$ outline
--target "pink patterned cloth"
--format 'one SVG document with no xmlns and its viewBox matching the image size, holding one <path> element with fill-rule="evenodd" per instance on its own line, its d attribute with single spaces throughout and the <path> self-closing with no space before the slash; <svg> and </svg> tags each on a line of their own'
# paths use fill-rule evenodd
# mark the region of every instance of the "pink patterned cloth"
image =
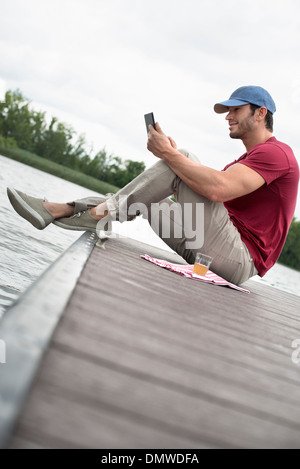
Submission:
<svg viewBox="0 0 300 469">
<path fill-rule="evenodd" d="M 205 276 L 201 276 L 193 273 L 193 265 L 189 265 L 173 264 L 167 261 L 160 259 L 153 258 L 146 254 L 141 256 L 142 258 L 159 266 L 165 268 L 185 277 L 190 278 L 204 282 L 213 284 L 221 286 L 226 286 L 237 290 L 246 293 L 250 293 L 250 291 L 242 288 L 238 286 L 227 281 L 216 274 L 209 270 Z"/>
</svg>

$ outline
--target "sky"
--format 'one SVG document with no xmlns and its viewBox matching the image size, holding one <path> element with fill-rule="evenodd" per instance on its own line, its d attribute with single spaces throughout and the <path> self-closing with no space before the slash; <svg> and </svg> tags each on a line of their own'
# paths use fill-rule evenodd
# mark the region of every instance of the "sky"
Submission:
<svg viewBox="0 0 300 469">
<path fill-rule="evenodd" d="M 105 147 L 108 152 L 125 159 L 144 161 L 148 168 L 157 160 L 146 148 L 147 139 L 144 114 L 152 112 L 166 134 L 172 136 L 179 148 L 185 148 L 198 155 L 202 163 L 219 170 L 245 152 L 242 142 L 230 139 L 225 116 L 214 113 L 213 105 L 228 98 L 236 88 L 246 85 L 257 85 L 266 88 L 275 100 L 277 108 L 274 118 L 274 136 L 292 147 L 299 163 L 300 157 L 299 109 L 300 105 L 300 0 L 226 0 L 186 0 L 182 3 L 169 0 L 0 0 L 0 100 L 6 91 L 19 89 L 36 110 L 45 111 L 49 118 L 54 117 L 71 126 L 79 136 L 83 133 L 93 154 Z M 300 220 L 300 196 L 295 214 Z"/>
</svg>

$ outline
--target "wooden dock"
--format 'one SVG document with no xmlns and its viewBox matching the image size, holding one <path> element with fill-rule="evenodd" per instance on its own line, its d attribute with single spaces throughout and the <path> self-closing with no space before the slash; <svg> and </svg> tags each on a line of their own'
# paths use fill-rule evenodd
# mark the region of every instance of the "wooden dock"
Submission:
<svg viewBox="0 0 300 469">
<path fill-rule="evenodd" d="M 19 321 L 18 311 L 28 308 L 26 314 L 30 324 L 30 305 L 34 299 L 49 302 L 49 306 L 42 305 L 43 312 L 58 318 L 44 344 L 39 347 L 41 358 L 33 357 L 36 364 L 24 373 L 24 360 L 10 357 L 10 348 L 7 344 L 7 364 L 0 364 L 0 391 L 3 434 L 2 446 L 8 448 L 102 448 L 182 449 L 223 448 L 300 448 L 300 366 L 292 362 L 292 342 L 300 338 L 300 298 L 250 280 L 245 285 L 252 292 L 248 295 L 228 288 L 206 284 L 179 276 L 141 259 L 140 255 L 145 254 L 179 263 L 184 261 L 178 256 L 135 241 L 124 239 L 109 239 L 104 250 L 94 246 L 96 239 L 85 233 L 84 239 L 92 244 L 87 255 L 88 259 L 75 282 L 76 286 L 69 299 L 60 305 L 61 313 L 55 314 L 56 297 L 41 288 L 41 284 L 33 286 L 24 306 L 21 301 L 7 313 L 0 328 L 0 338 L 6 339 L 6 334 L 15 336 L 14 324 Z M 63 259 L 65 284 L 62 280 L 56 285 L 58 298 L 62 289 L 68 289 L 68 265 Z M 16 409 L 11 413 L 14 402 L 7 383 L 23 387 L 17 394 Z M 76 265 L 77 253 L 74 249 L 70 265 Z M 18 351 L 11 341 L 12 356 Z"/>
</svg>

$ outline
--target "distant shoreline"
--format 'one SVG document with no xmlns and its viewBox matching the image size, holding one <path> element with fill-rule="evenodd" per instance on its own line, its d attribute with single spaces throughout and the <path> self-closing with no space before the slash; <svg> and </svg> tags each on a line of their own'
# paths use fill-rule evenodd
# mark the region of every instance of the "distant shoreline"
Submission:
<svg viewBox="0 0 300 469">
<path fill-rule="evenodd" d="M 119 189 L 119 188 L 110 184 L 92 177 L 83 173 L 67 167 L 19 148 L 6 148 L 0 145 L 0 154 L 6 157 L 20 162 L 68 181 L 74 183 L 101 194 L 116 193 Z"/>
</svg>

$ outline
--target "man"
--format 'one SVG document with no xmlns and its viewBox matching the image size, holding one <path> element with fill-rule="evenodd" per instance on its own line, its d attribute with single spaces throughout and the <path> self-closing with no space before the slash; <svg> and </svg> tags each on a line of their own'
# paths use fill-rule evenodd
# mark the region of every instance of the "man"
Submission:
<svg viewBox="0 0 300 469">
<path fill-rule="evenodd" d="M 13 189 L 8 189 L 8 195 L 15 210 L 37 228 L 42 229 L 52 222 L 62 228 L 76 230 L 96 230 L 97 224 L 102 227 L 108 219 L 132 219 L 136 214 L 145 213 L 152 226 L 153 218 L 158 214 L 151 208 L 161 209 L 160 225 L 170 224 L 170 233 L 162 237 L 160 226 L 156 226 L 156 230 L 168 245 L 178 253 L 191 265 L 194 261 L 197 250 L 214 258 L 210 269 L 231 282 L 239 284 L 256 274 L 263 276 L 276 262 L 282 250 L 295 210 L 299 179 L 299 168 L 291 148 L 273 138 L 273 115 L 276 109 L 273 99 L 265 89 L 257 86 L 245 86 L 236 90 L 227 101 L 218 103 L 213 107 L 216 113 L 226 113 L 231 138 L 241 139 L 247 152 L 220 171 L 202 165 L 195 156 L 184 150 L 179 151 L 173 139 L 165 135 L 157 123 L 155 129 L 150 126 L 147 147 L 160 161 L 140 175 L 116 194 L 100 199 L 89 198 L 63 204 L 52 203 L 31 197 Z M 171 203 L 169 196 L 176 194 L 177 203 Z M 201 225 L 197 216 L 202 212 Z M 190 228 L 196 224 L 196 231 Z"/>
</svg>

